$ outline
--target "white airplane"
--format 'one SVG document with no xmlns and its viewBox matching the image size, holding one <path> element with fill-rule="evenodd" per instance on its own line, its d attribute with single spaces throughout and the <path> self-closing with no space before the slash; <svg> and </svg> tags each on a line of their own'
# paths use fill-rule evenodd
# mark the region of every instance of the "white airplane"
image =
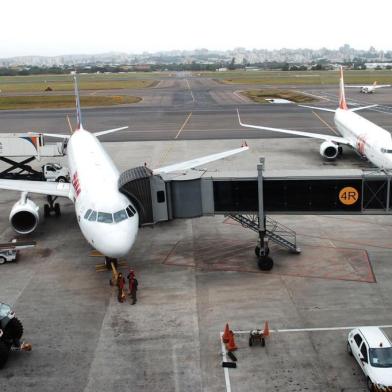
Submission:
<svg viewBox="0 0 392 392">
<path fill-rule="evenodd" d="M 349 109 L 346 102 L 343 75 L 343 70 L 341 67 L 339 107 L 335 110 L 327 108 L 314 107 L 303 105 L 298 105 L 303 107 L 335 113 L 334 118 L 335 125 L 341 136 L 327 135 L 307 132 L 253 125 L 242 123 L 239 113 L 237 108 L 238 117 L 240 125 L 244 127 L 271 131 L 293 135 L 318 139 L 323 140 L 320 146 L 320 154 L 327 159 L 335 159 L 342 151 L 342 145 L 346 145 L 351 147 L 361 155 L 365 157 L 376 166 L 381 169 L 392 169 L 392 141 L 391 134 L 386 130 L 355 113 L 357 111 L 376 106 L 374 105 Z"/>
<path fill-rule="evenodd" d="M 378 85 L 376 80 L 372 85 L 362 85 L 364 86 L 356 85 L 346 85 L 347 88 L 359 88 L 361 93 L 366 93 L 364 94 L 373 93 L 377 89 L 387 87 L 391 87 L 391 85 L 390 84 L 386 85 Z"/>
<path fill-rule="evenodd" d="M 22 192 L 20 200 L 16 202 L 11 211 L 9 219 L 15 231 L 21 234 L 27 234 L 33 232 L 39 223 L 39 207 L 28 197 L 28 193 L 35 193 L 58 197 L 65 197 L 74 202 L 78 224 L 85 239 L 108 260 L 124 256 L 129 252 L 135 241 L 139 225 L 138 213 L 135 207 L 118 188 L 118 181 L 120 173 L 96 137 L 129 128 L 125 127 L 92 133 L 83 128 L 77 80 L 75 76 L 75 91 L 77 114 L 77 129 L 70 135 L 44 134 L 48 136 L 68 139 L 67 148 L 68 162 L 72 183 L 58 183 L 41 181 L 11 180 L 0 179 L 0 189 L 12 190 Z M 154 174 L 186 170 L 245 151 L 248 146 L 199 158 L 177 164 L 159 168 L 154 170 Z M 53 209 L 59 216 L 59 206 L 56 202 Z"/>
</svg>

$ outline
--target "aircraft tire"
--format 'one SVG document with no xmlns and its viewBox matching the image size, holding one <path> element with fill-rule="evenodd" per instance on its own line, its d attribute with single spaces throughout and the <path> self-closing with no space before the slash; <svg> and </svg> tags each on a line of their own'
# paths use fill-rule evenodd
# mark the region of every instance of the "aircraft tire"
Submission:
<svg viewBox="0 0 392 392">
<path fill-rule="evenodd" d="M 44 204 L 44 217 L 47 218 L 50 216 L 50 208 L 48 204 Z"/>
<path fill-rule="evenodd" d="M 267 256 L 260 256 L 258 262 L 258 266 L 260 270 L 265 271 L 270 271 L 273 267 L 273 260 L 271 257 Z"/>
<path fill-rule="evenodd" d="M 1 341 L 0 342 L 0 369 L 4 367 L 4 366 L 7 361 L 9 354 L 10 348 L 5 342 Z"/>
<path fill-rule="evenodd" d="M 21 339 L 21 338 L 23 334 L 23 326 L 21 322 L 18 318 L 15 317 L 9 321 L 4 330 L 4 338 L 6 339 L 13 340 L 13 341 Z"/>
<path fill-rule="evenodd" d="M 61 212 L 59 203 L 55 203 L 54 205 L 54 209 L 56 217 L 57 217 L 61 216 Z"/>
</svg>

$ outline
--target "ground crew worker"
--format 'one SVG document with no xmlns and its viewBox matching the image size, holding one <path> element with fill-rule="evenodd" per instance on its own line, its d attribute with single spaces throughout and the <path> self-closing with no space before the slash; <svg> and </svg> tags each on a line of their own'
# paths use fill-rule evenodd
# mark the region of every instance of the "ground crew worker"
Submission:
<svg viewBox="0 0 392 392">
<path fill-rule="evenodd" d="M 118 275 L 117 279 L 118 293 L 118 301 L 120 302 L 124 302 L 125 298 L 124 288 L 125 284 L 125 280 L 123 277 L 121 271 Z"/>
<path fill-rule="evenodd" d="M 135 304 L 137 300 L 137 296 L 138 282 L 135 276 L 135 274 L 133 270 L 130 270 L 128 275 L 127 278 L 129 281 L 129 294 L 131 297 L 132 301 L 132 305 L 134 305 Z"/>
</svg>

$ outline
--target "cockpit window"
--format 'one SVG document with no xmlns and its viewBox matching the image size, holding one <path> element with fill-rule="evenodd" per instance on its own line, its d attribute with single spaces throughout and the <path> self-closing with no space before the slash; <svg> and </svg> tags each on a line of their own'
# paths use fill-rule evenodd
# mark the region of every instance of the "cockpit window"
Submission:
<svg viewBox="0 0 392 392">
<path fill-rule="evenodd" d="M 88 209 L 84 216 L 84 219 L 88 219 L 89 216 L 92 211 L 91 209 Z"/>
<path fill-rule="evenodd" d="M 127 209 L 127 213 L 130 218 L 131 218 L 135 215 L 129 207 L 128 205 Z"/>
<path fill-rule="evenodd" d="M 136 214 L 137 211 L 136 210 L 132 205 L 127 206 L 129 207 L 134 214 Z"/>
<path fill-rule="evenodd" d="M 105 223 L 113 223 L 113 215 L 111 213 L 99 212 L 98 213 L 98 222 Z"/>
<path fill-rule="evenodd" d="M 384 153 L 392 153 L 392 149 L 389 149 L 381 148 L 381 152 Z"/>
<path fill-rule="evenodd" d="M 113 214 L 114 220 L 117 223 L 122 221 L 128 218 L 127 214 L 125 210 L 121 210 Z"/>
<path fill-rule="evenodd" d="M 96 211 L 92 211 L 92 212 L 88 219 L 90 221 L 96 221 L 97 217 L 97 213 Z"/>
</svg>

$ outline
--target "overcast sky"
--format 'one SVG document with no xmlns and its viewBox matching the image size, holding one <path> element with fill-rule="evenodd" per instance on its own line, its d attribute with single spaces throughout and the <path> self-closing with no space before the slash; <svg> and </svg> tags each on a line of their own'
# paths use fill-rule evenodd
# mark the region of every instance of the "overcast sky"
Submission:
<svg viewBox="0 0 392 392">
<path fill-rule="evenodd" d="M 1 2 L 0 25 L 0 57 L 32 55 L 88 54 L 115 51 L 131 53 L 152 52 L 164 50 L 204 48 L 222 50 L 232 49 L 236 47 L 278 49 L 283 47 L 290 48 L 337 48 L 346 43 L 357 49 L 368 49 L 371 45 L 379 49 L 392 49 L 391 31 L 392 9 L 392 0 L 374 0 L 370 1 L 356 0 L 238 0 L 234 1 L 208 0 L 163 0 L 159 1 L 137 0 L 67 0 L 62 2 L 53 0 L 18 0 Z"/>
</svg>

